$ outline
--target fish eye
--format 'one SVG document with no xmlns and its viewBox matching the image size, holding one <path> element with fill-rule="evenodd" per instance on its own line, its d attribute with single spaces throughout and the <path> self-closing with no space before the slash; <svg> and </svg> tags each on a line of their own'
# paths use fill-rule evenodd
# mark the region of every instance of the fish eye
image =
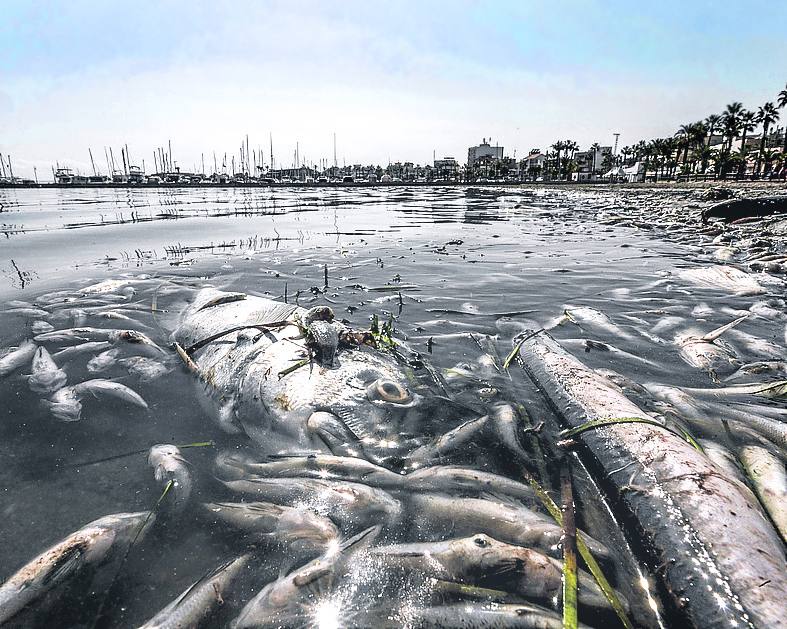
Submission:
<svg viewBox="0 0 787 629">
<path fill-rule="evenodd" d="M 485 548 L 491 545 L 489 542 L 486 537 L 480 536 L 479 536 L 474 538 L 474 542 L 478 547 Z"/>
<path fill-rule="evenodd" d="M 408 390 L 400 384 L 390 380 L 379 379 L 371 383 L 367 388 L 367 394 L 370 400 L 382 400 L 388 402 L 401 404 L 409 402 L 412 398 Z"/>
</svg>

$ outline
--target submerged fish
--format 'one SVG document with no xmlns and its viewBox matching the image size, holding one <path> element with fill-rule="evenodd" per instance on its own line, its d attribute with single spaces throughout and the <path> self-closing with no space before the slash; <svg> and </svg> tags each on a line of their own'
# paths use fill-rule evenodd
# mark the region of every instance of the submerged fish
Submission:
<svg viewBox="0 0 787 629">
<path fill-rule="evenodd" d="M 224 425 L 239 425 L 258 444 L 269 444 L 272 438 L 280 439 L 290 447 L 303 450 L 330 450 L 333 454 L 384 457 L 399 456 L 414 446 L 401 438 L 402 433 L 421 434 L 427 429 L 423 421 L 433 410 L 445 408 L 445 398 L 417 393 L 411 383 L 409 370 L 391 352 L 352 342 L 342 342 L 330 361 L 308 360 L 312 353 L 303 326 L 308 323 L 308 310 L 254 296 L 219 302 L 220 292 L 211 289 L 208 294 L 199 293 L 190 307 L 185 311 L 173 338 L 180 348 L 180 356 L 198 376 L 200 392 L 205 395 L 215 417 Z"/>
<path fill-rule="evenodd" d="M 0 377 L 4 377 L 8 375 L 30 361 L 36 352 L 37 346 L 34 342 L 27 340 L 21 344 L 18 348 L 12 350 L 0 357 Z"/>
<path fill-rule="evenodd" d="M 731 266 L 715 265 L 684 270 L 678 274 L 680 278 L 700 286 L 724 290 L 740 296 L 747 296 L 763 294 L 767 291 L 752 275 Z"/>
<path fill-rule="evenodd" d="M 239 629 L 287 626 L 290 618 L 299 616 L 305 606 L 320 593 L 330 589 L 352 559 L 374 542 L 380 531 L 380 527 L 372 527 L 343 542 L 335 548 L 330 548 L 325 554 L 290 573 L 267 585 L 246 605 L 231 625 L 231 629 Z"/>
<path fill-rule="evenodd" d="M 156 349 L 159 353 L 164 354 L 164 352 L 160 347 L 144 334 L 135 330 L 131 330 L 84 327 L 73 327 L 36 335 L 33 339 L 39 343 L 47 343 L 51 342 L 64 343 L 98 342 L 103 341 L 112 343 L 125 342 L 132 344 L 144 345 Z"/>
<path fill-rule="evenodd" d="M 559 545 L 562 534 L 561 528 L 548 516 L 531 510 L 513 502 L 503 502 L 494 499 L 464 498 L 437 494 L 415 493 L 407 497 L 406 505 L 412 518 L 411 525 L 417 536 L 433 536 L 439 533 L 455 535 L 471 535 L 482 533 L 499 540 L 519 546 L 539 549 L 551 556 L 560 557 Z M 583 533 L 585 540 L 590 550 L 598 559 L 607 560 L 611 557 L 610 551 L 601 543 Z"/>
<path fill-rule="evenodd" d="M 586 445 L 587 454 L 603 471 L 604 482 L 616 493 L 618 506 L 637 523 L 636 529 L 652 556 L 664 568 L 655 574 L 664 582 L 666 594 L 675 598 L 675 609 L 680 611 L 685 627 L 768 627 L 782 625 L 787 594 L 787 568 L 782 541 L 752 502 L 752 494 L 743 490 L 738 482 L 725 476 L 707 457 L 681 437 L 652 424 L 632 423 L 630 418 L 651 418 L 627 398 L 620 388 L 596 374 L 559 346 L 546 332 L 527 339 L 518 353 L 530 376 L 553 403 L 562 420 L 576 429 L 590 420 L 625 418 L 630 420 L 588 430 L 575 438 Z"/>
<path fill-rule="evenodd" d="M 136 376 L 142 382 L 151 382 L 161 377 L 169 372 L 169 368 L 161 362 L 147 357 L 135 356 L 119 360 L 119 362 L 126 367 L 130 375 Z"/>
<path fill-rule="evenodd" d="M 266 502 L 230 503 L 205 503 L 203 507 L 207 514 L 259 540 L 268 540 L 295 546 L 298 550 L 323 549 L 339 538 L 340 532 L 334 523 L 327 517 L 306 506 L 288 507 Z"/>
<path fill-rule="evenodd" d="M 562 597 L 562 563 L 530 549 L 505 543 L 483 534 L 478 534 L 470 537 L 437 542 L 399 544 L 374 548 L 370 552 L 371 556 L 383 560 L 386 567 L 394 566 L 408 570 L 415 570 L 424 575 L 435 579 L 468 583 L 511 592 L 548 605 L 558 605 Z M 579 571 L 579 601 L 581 605 L 597 609 L 607 609 L 609 604 L 603 593 L 590 575 Z"/>
<path fill-rule="evenodd" d="M 99 354 L 89 360 L 86 367 L 89 372 L 96 373 L 106 371 L 116 364 L 120 351 L 117 349 L 110 349 Z"/>
<path fill-rule="evenodd" d="M 292 506 L 304 506 L 312 509 L 321 514 L 329 516 L 346 532 L 366 527 L 373 523 L 378 523 L 390 526 L 399 520 L 402 513 L 401 503 L 385 491 L 359 483 L 302 478 L 273 478 L 252 477 L 241 480 L 231 481 L 224 483 L 230 490 L 271 502 Z"/>
<path fill-rule="evenodd" d="M 132 541 L 141 538 L 149 528 L 155 518 L 148 512 L 111 514 L 93 521 L 56 544 L 31 561 L 6 580 L 0 587 L 0 624 L 5 623 L 23 609 L 50 591 L 88 569 L 106 562 L 124 552 Z"/>
<path fill-rule="evenodd" d="M 224 604 L 227 591 L 249 563 L 251 556 L 247 554 L 224 563 L 187 588 L 184 592 L 152 618 L 139 629 L 184 629 L 188 627 L 197 627 L 209 617 L 216 607 Z"/>
<path fill-rule="evenodd" d="M 787 472 L 784 461 L 774 454 L 767 448 L 753 445 L 748 445 L 741 448 L 739 452 L 739 457 L 749 477 L 760 500 L 783 539 L 787 544 Z"/>
<path fill-rule="evenodd" d="M 140 408 L 147 409 L 148 405 L 142 397 L 127 386 L 109 380 L 93 379 L 72 386 L 64 387 L 55 392 L 50 399 L 44 402 L 55 418 L 65 422 L 81 420 L 82 401 L 86 396 L 97 397 L 103 395 L 110 396 Z"/>
<path fill-rule="evenodd" d="M 167 503 L 174 513 L 180 513 L 186 506 L 192 491 L 193 483 L 187 462 L 183 457 L 180 450 L 177 446 L 169 444 L 159 444 L 151 447 L 148 456 L 148 463 L 154 470 L 154 479 L 164 488 L 169 487 L 168 494 L 175 497 Z"/>
<path fill-rule="evenodd" d="M 675 342 L 680 349 L 680 356 L 687 364 L 707 372 L 713 380 L 718 380 L 720 376 L 726 376 L 734 372 L 741 364 L 733 349 L 724 343 L 719 337 L 725 332 L 738 325 L 745 320 L 747 316 L 742 316 L 704 335 L 699 335 L 692 333 L 685 333 L 675 336 Z"/>
<path fill-rule="evenodd" d="M 43 347 L 38 347 L 32 361 L 32 368 L 30 377 L 28 379 L 28 385 L 33 392 L 45 395 L 50 395 L 65 386 L 67 379 L 66 373 L 57 366 L 47 350 Z"/>
</svg>

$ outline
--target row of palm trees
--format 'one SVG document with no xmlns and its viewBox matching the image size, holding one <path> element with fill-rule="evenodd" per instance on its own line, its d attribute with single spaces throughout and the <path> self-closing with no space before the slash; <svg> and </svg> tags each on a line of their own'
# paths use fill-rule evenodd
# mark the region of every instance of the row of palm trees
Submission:
<svg viewBox="0 0 787 629">
<path fill-rule="evenodd" d="M 781 151 L 769 150 L 766 145 L 773 125 L 778 121 L 781 110 L 787 107 L 787 86 L 778 93 L 775 102 L 766 102 L 755 110 L 746 110 L 741 102 L 730 103 L 721 114 L 712 114 L 703 120 L 682 125 L 672 137 L 643 141 L 621 148 L 624 163 L 642 162 L 646 172 L 654 170 L 654 177 L 675 177 L 678 167 L 682 175 L 697 173 L 706 174 L 711 163 L 713 172 L 722 177 L 733 175 L 740 178 L 747 174 L 749 159 L 747 140 L 758 127 L 762 128 L 755 163 L 751 174 L 756 177 L 767 176 L 774 161 L 780 157 L 783 166 L 787 165 L 787 124 L 785 128 Z M 737 138 L 741 140 L 739 150 L 733 152 L 732 147 Z M 712 141 L 720 135 L 721 142 L 712 147 Z"/>
</svg>

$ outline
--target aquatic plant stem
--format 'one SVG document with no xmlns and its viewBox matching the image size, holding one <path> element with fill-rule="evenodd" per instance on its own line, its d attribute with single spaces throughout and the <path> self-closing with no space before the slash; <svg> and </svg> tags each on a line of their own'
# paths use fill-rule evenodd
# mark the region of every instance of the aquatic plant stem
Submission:
<svg viewBox="0 0 787 629">
<path fill-rule="evenodd" d="M 577 594 L 577 568 L 575 508 L 572 487 L 570 468 L 567 463 L 561 471 L 562 530 L 563 560 L 563 629 L 577 629 L 578 625 Z"/>
</svg>

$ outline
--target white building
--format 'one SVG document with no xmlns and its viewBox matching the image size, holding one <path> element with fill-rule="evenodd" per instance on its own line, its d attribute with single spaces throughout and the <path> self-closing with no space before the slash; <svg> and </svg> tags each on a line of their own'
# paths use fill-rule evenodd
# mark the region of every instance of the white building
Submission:
<svg viewBox="0 0 787 629">
<path fill-rule="evenodd" d="M 503 158 L 503 147 L 490 145 L 486 138 L 483 138 L 481 145 L 468 148 L 468 157 L 467 164 L 468 168 L 472 167 L 478 159 L 484 158 L 501 159 Z"/>
</svg>

